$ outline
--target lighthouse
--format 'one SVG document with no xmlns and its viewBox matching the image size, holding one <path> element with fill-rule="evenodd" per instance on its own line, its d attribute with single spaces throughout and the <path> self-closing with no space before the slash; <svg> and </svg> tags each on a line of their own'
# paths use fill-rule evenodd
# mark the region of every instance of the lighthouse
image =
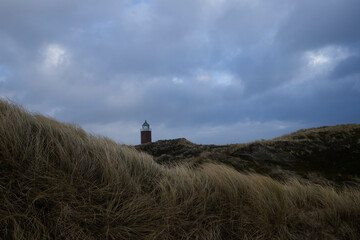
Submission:
<svg viewBox="0 0 360 240">
<path fill-rule="evenodd" d="M 151 142 L 151 130 L 150 126 L 147 122 L 146 119 L 145 121 L 142 125 L 141 132 L 141 144 L 142 144 L 146 143 Z"/>
</svg>

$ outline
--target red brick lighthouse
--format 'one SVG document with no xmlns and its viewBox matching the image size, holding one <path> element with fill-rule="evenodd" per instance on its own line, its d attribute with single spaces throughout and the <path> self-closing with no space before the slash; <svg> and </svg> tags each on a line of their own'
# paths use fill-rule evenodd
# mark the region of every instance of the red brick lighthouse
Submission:
<svg viewBox="0 0 360 240">
<path fill-rule="evenodd" d="M 152 141 L 151 138 L 151 130 L 150 126 L 147 122 L 146 119 L 142 126 L 141 131 L 141 144 L 147 143 Z"/>
</svg>

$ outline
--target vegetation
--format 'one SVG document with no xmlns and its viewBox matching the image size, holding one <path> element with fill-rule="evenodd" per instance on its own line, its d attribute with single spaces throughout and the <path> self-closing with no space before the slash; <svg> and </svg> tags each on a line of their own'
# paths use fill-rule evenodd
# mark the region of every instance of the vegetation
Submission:
<svg viewBox="0 0 360 240">
<path fill-rule="evenodd" d="M 360 239 L 360 187 L 356 186 L 338 188 L 301 182 L 295 179 L 289 179 L 285 182 L 280 182 L 268 177 L 255 174 L 241 173 L 226 165 L 209 162 L 194 164 L 186 163 L 168 166 L 156 163 L 151 156 L 137 151 L 131 147 L 120 145 L 103 137 L 88 135 L 79 127 L 68 124 L 63 124 L 43 116 L 30 114 L 15 105 L 0 101 L 0 236 L 4 239 Z"/>
<path fill-rule="evenodd" d="M 148 153 L 152 155 L 158 163 L 165 164 L 176 162 L 185 162 L 194 163 L 205 162 L 209 160 L 226 164 L 231 166 L 240 171 L 251 171 L 267 175 L 277 179 L 283 179 L 290 176 L 309 179 L 315 181 L 320 182 L 324 180 L 339 183 L 346 183 L 360 177 L 360 124 L 350 124 L 346 125 L 342 125 L 301 130 L 294 133 L 270 140 L 265 140 L 244 144 L 236 144 L 220 146 L 210 145 L 199 145 L 192 143 L 185 139 L 163 140 L 151 143 L 136 146 L 137 149 Z"/>
</svg>

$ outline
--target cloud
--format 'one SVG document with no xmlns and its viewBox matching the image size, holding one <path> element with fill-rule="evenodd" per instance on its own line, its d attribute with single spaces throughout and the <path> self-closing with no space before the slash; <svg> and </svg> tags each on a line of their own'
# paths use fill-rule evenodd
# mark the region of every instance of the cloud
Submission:
<svg viewBox="0 0 360 240">
<path fill-rule="evenodd" d="M 53 70 L 62 66 L 68 63 L 69 59 L 69 57 L 67 51 L 62 47 L 56 44 L 52 44 L 48 46 L 47 46 L 44 52 L 44 62 L 43 64 L 45 69 L 48 70 Z"/>
<path fill-rule="evenodd" d="M 172 80 L 175 84 L 180 84 L 184 83 L 184 80 L 180 78 L 176 77 L 173 77 Z"/>
<path fill-rule="evenodd" d="M 284 21 L 278 32 L 277 37 L 279 42 L 290 49 L 297 49 L 306 50 L 319 48 L 328 45 L 340 45 L 345 44 L 347 45 L 358 42 L 360 37 L 360 32 L 356 30 L 354 23 L 360 21 L 360 17 L 357 11 L 360 7 L 360 2 L 356 0 L 338 1 L 340 0 L 331 1 L 321 0 L 317 1 L 305 0 L 293 2 L 293 7 L 286 21 Z"/>
<path fill-rule="evenodd" d="M 356 24 L 360 21 L 357 10 L 360 6 L 358 0 L 332 1 L 240 0 L 219 1 L 211 0 L 196 0 L 174 1 L 163 0 L 143 1 L 81 1 L 72 2 L 35 0 L 31 2 L 1 1 L 0 7 L 0 96 L 8 97 L 32 110 L 51 116 L 59 120 L 78 123 L 90 131 L 107 135 L 125 143 L 136 143 L 139 125 L 146 118 L 152 121 L 156 139 L 185 136 L 199 143 L 223 143 L 271 137 L 299 127 L 352 122 L 359 122 L 360 117 L 356 107 L 360 103 L 359 90 L 359 79 L 360 33 Z M 242 137 L 236 138 L 231 129 L 240 129 Z M 289 129 L 277 127 L 290 125 Z M 259 129 L 252 132 L 246 128 Z"/>
<path fill-rule="evenodd" d="M 197 81 L 201 83 L 208 84 L 212 86 L 217 86 L 228 87 L 234 84 L 235 81 L 241 82 L 240 79 L 236 79 L 234 75 L 228 72 L 222 71 L 208 71 L 201 69 L 196 71 L 194 78 Z"/>
<path fill-rule="evenodd" d="M 358 55 L 353 55 L 341 62 L 337 65 L 333 71 L 333 77 L 336 78 L 340 78 L 349 76 L 354 75 L 360 74 L 360 67 L 359 69 L 360 63 L 360 56 L 358 51 L 357 54 Z"/>
</svg>

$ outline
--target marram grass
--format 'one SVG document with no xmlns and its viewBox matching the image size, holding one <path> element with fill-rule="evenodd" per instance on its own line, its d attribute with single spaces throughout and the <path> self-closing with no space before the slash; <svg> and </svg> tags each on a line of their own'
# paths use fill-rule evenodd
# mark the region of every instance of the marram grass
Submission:
<svg viewBox="0 0 360 240">
<path fill-rule="evenodd" d="M 154 162 L 151 156 L 138 152 L 131 147 L 120 145 L 106 138 L 87 134 L 80 127 L 69 124 L 64 124 L 40 115 L 30 114 L 16 105 L 0 100 L 0 239 L 211 239 L 360 239 L 360 188 L 355 186 L 338 189 L 328 186 L 301 183 L 294 178 L 283 184 L 262 175 L 240 173 L 227 166 L 213 163 L 207 163 L 195 167 L 190 165 L 162 166 Z"/>
</svg>

